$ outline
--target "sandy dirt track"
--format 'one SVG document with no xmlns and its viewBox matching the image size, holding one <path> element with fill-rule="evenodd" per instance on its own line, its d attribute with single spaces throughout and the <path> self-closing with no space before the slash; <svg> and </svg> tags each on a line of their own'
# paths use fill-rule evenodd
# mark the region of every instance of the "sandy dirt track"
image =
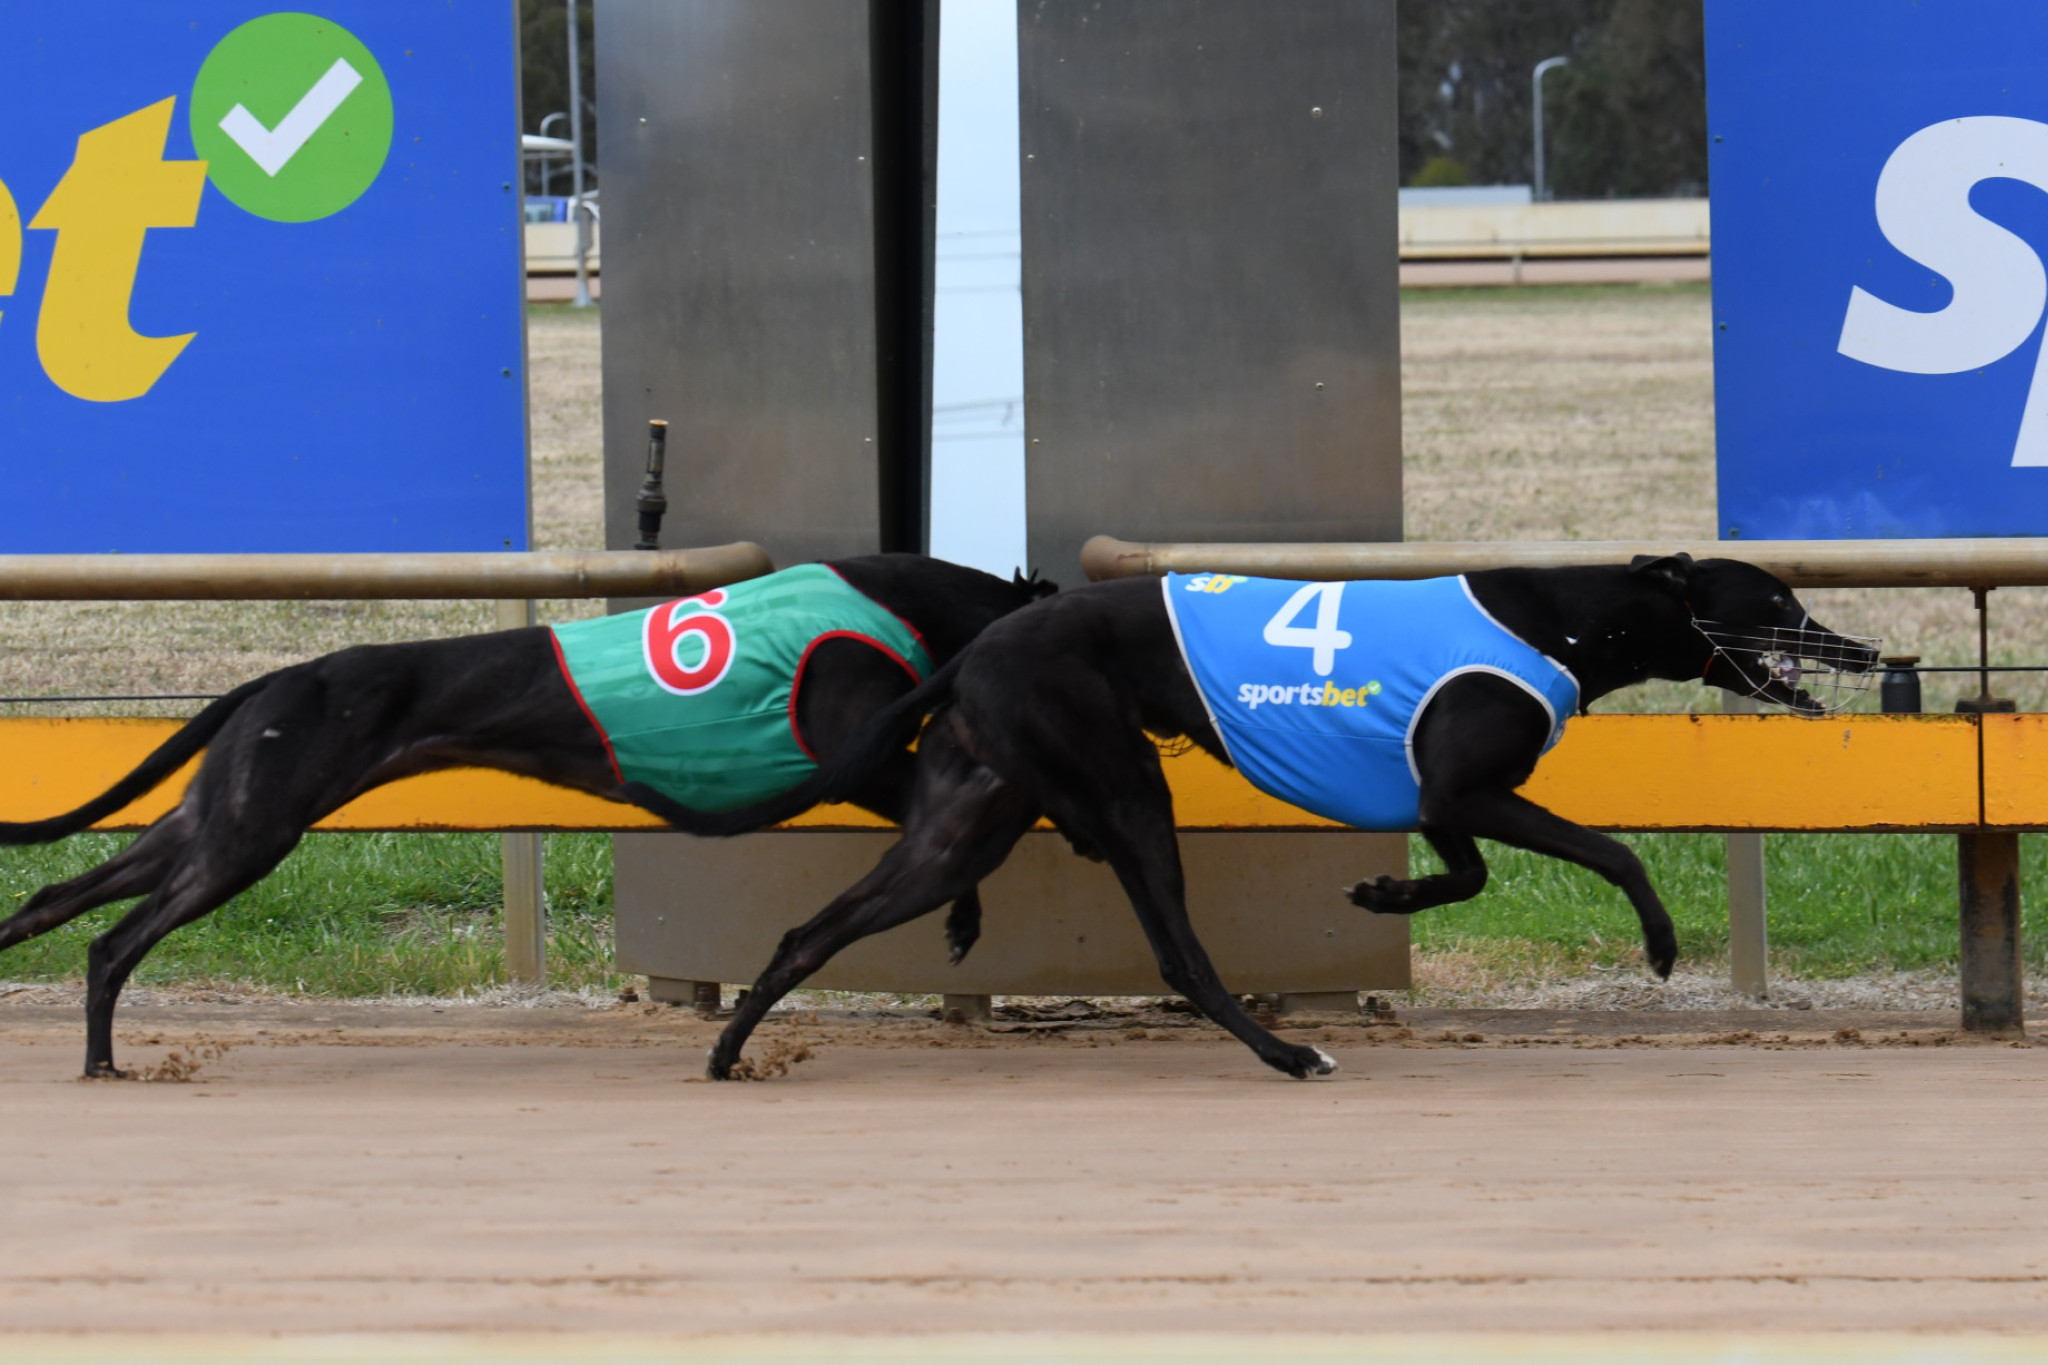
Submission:
<svg viewBox="0 0 2048 1365">
<path fill-rule="evenodd" d="M 188 1083 L 80 1082 L 77 1013 L 51 1005 L 1 1007 L 0 1325 L 11 1331 L 1173 1332 L 2047 1329 L 2048 1049 L 1958 1041 L 1926 1016 L 1785 1016 L 1418 1013 L 1403 1027 L 1307 1024 L 1345 1066 L 1328 1082 L 1287 1082 L 1213 1031 L 1159 1011 L 1079 1018 L 1049 1032 L 991 1032 L 916 1019 L 774 1021 L 756 1053 L 806 1043 L 816 1055 L 769 1084 L 690 1084 L 714 1027 L 674 1010 L 478 1009 L 315 1004 L 140 1007 L 124 1015 L 123 1062 L 152 1065 L 204 1038 L 230 1044 Z"/>
</svg>

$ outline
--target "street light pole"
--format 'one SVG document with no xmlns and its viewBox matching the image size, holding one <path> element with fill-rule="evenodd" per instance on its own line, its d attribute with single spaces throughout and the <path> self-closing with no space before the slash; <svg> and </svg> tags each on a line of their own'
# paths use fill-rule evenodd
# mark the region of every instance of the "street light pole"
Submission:
<svg viewBox="0 0 2048 1365">
<path fill-rule="evenodd" d="M 1544 108 L 1543 103 L 1543 78 L 1548 71 L 1567 64 L 1569 59 L 1561 55 L 1542 60 L 1533 68 L 1533 87 L 1534 197 L 1538 202 L 1550 199 L 1545 172 Z"/>
<path fill-rule="evenodd" d="M 551 158 L 544 154 L 540 158 L 543 175 L 542 195 L 551 195 L 553 169 Z M 538 133 L 543 137 L 549 136 L 549 127 L 556 120 L 567 118 L 566 112 L 558 111 L 548 115 L 541 120 Z"/>
<path fill-rule="evenodd" d="M 576 288 L 572 307 L 587 308 L 592 304 L 588 281 L 588 214 L 584 199 L 585 186 L 583 152 L 580 76 L 580 47 L 577 0 L 567 0 L 569 84 L 573 195 L 571 206 L 576 225 Z"/>
</svg>

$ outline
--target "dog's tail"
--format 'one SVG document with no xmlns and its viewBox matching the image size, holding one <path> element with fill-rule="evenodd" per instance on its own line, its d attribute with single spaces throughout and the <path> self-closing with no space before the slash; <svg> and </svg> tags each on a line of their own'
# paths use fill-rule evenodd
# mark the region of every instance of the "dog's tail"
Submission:
<svg viewBox="0 0 2048 1365">
<path fill-rule="evenodd" d="M 170 777 L 206 746 L 245 702 L 269 685 L 274 674 L 252 680 L 216 699 L 162 744 L 129 773 L 94 799 L 67 813 L 34 822 L 0 822 L 0 846 L 46 843 L 69 836 L 120 810 Z"/>
<path fill-rule="evenodd" d="M 953 681 L 965 656 L 963 651 L 911 691 L 874 715 L 842 750 L 801 783 L 786 792 L 750 805 L 721 812 L 708 812 L 678 803 L 642 783 L 627 783 L 622 792 L 632 802 L 663 818 L 676 828 L 700 836 L 721 837 L 745 833 L 790 819 L 818 804 L 842 799 L 914 737 L 925 718 L 950 696 Z"/>
</svg>

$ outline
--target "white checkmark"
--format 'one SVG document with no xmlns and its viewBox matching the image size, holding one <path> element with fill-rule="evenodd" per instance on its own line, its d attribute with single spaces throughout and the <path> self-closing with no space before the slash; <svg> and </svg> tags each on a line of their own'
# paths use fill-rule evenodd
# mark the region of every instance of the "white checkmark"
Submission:
<svg viewBox="0 0 2048 1365">
<path fill-rule="evenodd" d="M 219 127 L 269 175 L 275 177 L 364 79 L 345 59 L 338 59 L 272 130 L 267 128 L 239 102 L 221 119 Z"/>
</svg>

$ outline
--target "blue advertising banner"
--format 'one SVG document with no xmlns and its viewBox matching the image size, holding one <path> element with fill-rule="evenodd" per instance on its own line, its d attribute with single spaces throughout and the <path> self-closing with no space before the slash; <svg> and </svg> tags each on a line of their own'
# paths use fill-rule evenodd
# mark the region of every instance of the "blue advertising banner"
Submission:
<svg viewBox="0 0 2048 1365">
<path fill-rule="evenodd" d="M 1707 30 L 1720 534 L 1741 539 L 2048 535 L 2048 355 L 2040 344 L 2048 280 L 2048 3 L 2031 0 L 1707 0 Z"/>
<path fill-rule="evenodd" d="M 352 551 L 526 549 L 528 524 L 516 32 L 514 0 L 320 0 L 317 14 L 214 0 L 0 0 L 0 86 L 11 98 L 0 150 L 0 552 Z"/>
</svg>

